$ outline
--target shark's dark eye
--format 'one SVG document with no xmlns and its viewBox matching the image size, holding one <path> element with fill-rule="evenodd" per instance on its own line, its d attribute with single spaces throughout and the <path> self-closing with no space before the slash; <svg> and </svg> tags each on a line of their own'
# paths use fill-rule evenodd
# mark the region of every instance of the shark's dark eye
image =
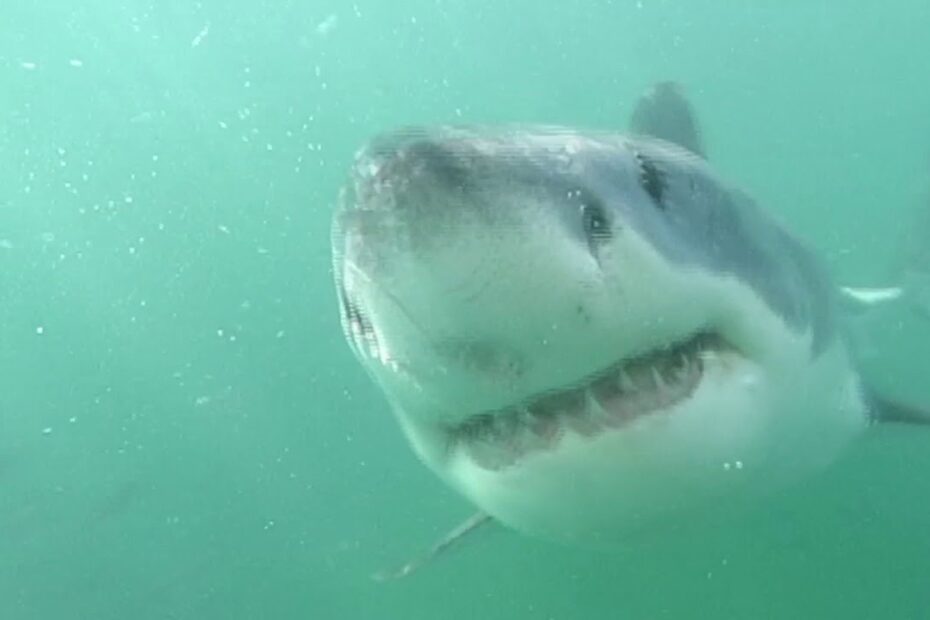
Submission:
<svg viewBox="0 0 930 620">
<path fill-rule="evenodd" d="M 594 245 L 610 239 L 611 235 L 611 229 L 609 220 L 602 206 L 594 201 L 589 201 L 582 204 L 581 209 L 582 222 L 585 234 L 590 244 Z"/>
<path fill-rule="evenodd" d="M 663 198 L 665 187 L 665 180 L 660 170 L 652 160 L 641 153 L 636 152 L 635 157 L 639 165 L 639 178 L 641 186 L 659 207 L 664 207 Z"/>
</svg>

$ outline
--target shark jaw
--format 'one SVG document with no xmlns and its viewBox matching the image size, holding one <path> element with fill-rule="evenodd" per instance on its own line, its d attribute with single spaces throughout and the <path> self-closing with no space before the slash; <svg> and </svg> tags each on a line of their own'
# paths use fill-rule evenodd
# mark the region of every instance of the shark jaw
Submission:
<svg viewBox="0 0 930 620">
<path fill-rule="evenodd" d="M 581 381 L 579 386 L 542 394 L 500 411 L 478 413 L 446 429 L 450 451 L 462 451 L 476 466 L 493 471 L 517 466 L 523 458 L 531 458 L 534 453 L 555 450 L 565 434 L 575 434 L 582 438 L 593 438 L 603 433 L 625 428 L 644 416 L 664 413 L 690 398 L 702 380 L 705 363 L 721 356 L 738 354 L 716 334 L 700 332 L 680 342 L 667 344 L 643 354 L 627 358 Z"/>
<path fill-rule="evenodd" d="M 826 357 L 813 364 L 749 359 L 716 335 L 703 334 L 618 363 L 577 387 L 549 394 L 492 414 L 479 414 L 446 432 L 443 456 L 430 465 L 453 486 L 498 520 L 528 534 L 574 545 L 598 548 L 622 547 L 631 537 L 662 532 L 714 510 L 727 511 L 761 496 L 766 496 L 829 464 L 864 424 L 856 384 L 837 384 L 837 391 L 817 392 L 822 378 L 842 380 L 842 356 Z M 825 412 L 842 412 L 828 421 L 818 417 Z M 415 446 L 425 436 L 413 431 Z"/>
</svg>

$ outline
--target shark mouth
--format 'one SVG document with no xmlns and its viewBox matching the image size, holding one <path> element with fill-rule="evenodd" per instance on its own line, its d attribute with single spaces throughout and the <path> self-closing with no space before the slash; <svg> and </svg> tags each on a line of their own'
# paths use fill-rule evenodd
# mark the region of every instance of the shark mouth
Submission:
<svg viewBox="0 0 930 620">
<path fill-rule="evenodd" d="M 544 394 L 503 410 L 479 413 L 454 426 L 447 428 L 450 450 L 463 450 L 477 466 L 489 470 L 500 470 L 514 465 L 528 455 L 555 449 L 568 432 L 584 438 L 591 438 L 614 429 L 620 429 L 645 416 L 665 411 L 690 397 L 700 383 L 704 370 L 704 362 L 709 356 L 732 348 L 718 334 L 701 332 L 680 343 L 669 345 L 620 362 L 581 381 L 581 386 Z"/>
</svg>

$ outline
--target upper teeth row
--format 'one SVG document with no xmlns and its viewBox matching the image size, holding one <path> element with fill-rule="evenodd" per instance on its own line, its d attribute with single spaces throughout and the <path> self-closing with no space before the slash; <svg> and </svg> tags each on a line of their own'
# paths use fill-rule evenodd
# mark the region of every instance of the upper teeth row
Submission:
<svg viewBox="0 0 930 620">
<path fill-rule="evenodd" d="M 558 441 L 564 426 L 586 435 L 595 433 L 606 427 L 619 426 L 640 415 L 670 406 L 691 392 L 697 383 L 701 373 L 701 353 L 706 345 L 699 336 L 684 345 L 649 354 L 627 362 L 601 375 L 583 387 L 550 394 L 507 410 L 473 416 L 450 432 L 457 442 L 461 442 L 477 461 L 488 467 L 495 468 L 511 463 L 524 453 L 552 446 Z"/>
</svg>

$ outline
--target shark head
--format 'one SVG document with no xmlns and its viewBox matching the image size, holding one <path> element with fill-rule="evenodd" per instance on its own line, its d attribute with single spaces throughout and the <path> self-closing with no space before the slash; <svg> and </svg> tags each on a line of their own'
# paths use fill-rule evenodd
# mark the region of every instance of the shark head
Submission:
<svg viewBox="0 0 930 620">
<path fill-rule="evenodd" d="M 827 462 L 865 422 L 854 375 L 833 326 L 832 291 L 809 252 L 742 194 L 720 180 L 701 157 L 657 139 L 547 127 L 492 129 L 445 127 L 405 130 L 376 139 L 358 154 L 334 220 L 334 267 L 345 335 L 357 356 L 386 395 L 413 449 L 430 468 L 486 512 L 517 529 L 551 538 L 597 545 L 620 541 L 630 533 L 715 504 L 734 494 L 786 479 Z"/>
</svg>

